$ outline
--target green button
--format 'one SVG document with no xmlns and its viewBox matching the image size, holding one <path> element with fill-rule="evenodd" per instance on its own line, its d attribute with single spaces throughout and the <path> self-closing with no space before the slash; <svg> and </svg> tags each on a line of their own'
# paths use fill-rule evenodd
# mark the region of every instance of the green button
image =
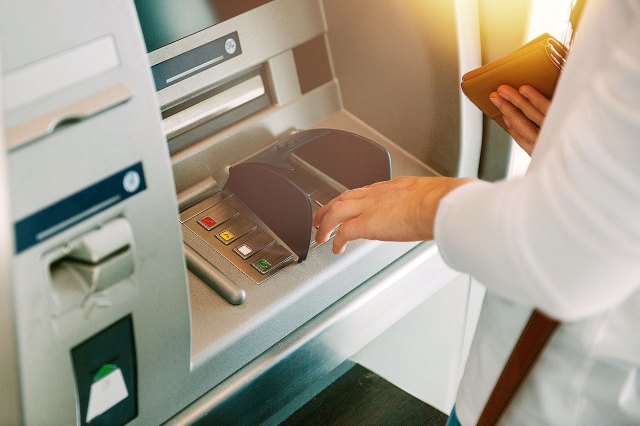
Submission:
<svg viewBox="0 0 640 426">
<path fill-rule="evenodd" d="M 263 258 L 258 260 L 254 263 L 257 268 L 264 272 L 268 271 L 272 266 L 266 259 Z"/>
</svg>

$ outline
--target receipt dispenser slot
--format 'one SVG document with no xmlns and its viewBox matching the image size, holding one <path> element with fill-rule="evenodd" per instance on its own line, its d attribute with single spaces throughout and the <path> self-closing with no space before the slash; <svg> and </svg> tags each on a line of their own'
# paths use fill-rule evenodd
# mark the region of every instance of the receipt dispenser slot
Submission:
<svg viewBox="0 0 640 426">
<path fill-rule="evenodd" d="M 46 262 L 49 266 L 51 285 L 50 293 L 54 315 L 60 315 L 70 309 L 80 305 L 89 294 L 104 290 L 120 282 L 130 276 L 133 272 L 133 233 L 126 219 L 118 218 L 109 222 L 99 229 L 90 232 L 74 240 L 49 254 Z"/>
</svg>

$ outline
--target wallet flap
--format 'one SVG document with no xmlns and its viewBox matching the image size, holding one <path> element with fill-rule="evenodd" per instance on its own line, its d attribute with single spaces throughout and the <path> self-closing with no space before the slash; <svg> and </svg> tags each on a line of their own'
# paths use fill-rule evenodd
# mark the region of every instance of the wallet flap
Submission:
<svg viewBox="0 0 640 426">
<path fill-rule="evenodd" d="M 488 116 L 498 122 L 502 127 L 506 129 L 499 110 L 489 99 L 490 93 L 495 91 L 500 85 L 505 84 L 518 88 L 523 85 L 529 85 L 535 88 L 548 98 L 552 97 L 559 76 L 564 66 L 567 50 L 562 44 L 548 34 L 543 34 L 510 54 L 498 60 L 465 74 L 461 83 L 462 89 L 466 96 Z"/>
<path fill-rule="evenodd" d="M 471 71 L 468 72 L 463 75 L 462 80 L 463 81 L 467 80 L 496 68 L 518 57 L 547 44 L 548 40 L 551 39 L 560 44 L 550 35 L 546 33 L 528 42 L 514 51 L 499 59 L 491 62 Z"/>
</svg>

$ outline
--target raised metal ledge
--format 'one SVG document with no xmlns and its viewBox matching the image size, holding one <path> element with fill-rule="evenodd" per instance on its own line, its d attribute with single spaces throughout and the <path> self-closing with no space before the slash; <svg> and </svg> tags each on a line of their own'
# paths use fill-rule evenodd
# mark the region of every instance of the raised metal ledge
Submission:
<svg viewBox="0 0 640 426">
<path fill-rule="evenodd" d="M 7 129 L 7 146 L 9 150 L 14 150 L 33 141 L 49 136 L 66 125 L 76 124 L 128 101 L 134 95 L 125 83 L 118 83 L 106 89 L 69 104 L 61 108 L 38 117 L 26 123 Z"/>
<path fill-rule="evenodd" d="M 222 114 L 258 98 L 266 93 L 262 78 L 258 75 L 235 86 L 223 92 L 213 96 L 193 106 L 164 119 L 163 124 L 164 132 L 167 138 L 170 139 Z"/>
<path fill-rule="evenodd" d="M 197 423 L 216 424 L 257 424 L 266 421 L 290 402 L 329 373 L 454 278 L 456 273 L 445 266 L 434 243 L 422 243 L 401 259 L 389 266 L 268 350 L 216 387 L 205 394 L 167 423 L 171 425 L 185 425 Z"/>
</svg>

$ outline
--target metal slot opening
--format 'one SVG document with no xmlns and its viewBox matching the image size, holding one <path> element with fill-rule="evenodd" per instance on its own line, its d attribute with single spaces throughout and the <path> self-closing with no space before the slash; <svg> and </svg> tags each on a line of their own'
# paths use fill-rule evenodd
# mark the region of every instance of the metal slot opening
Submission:
<svg viewBox="0 0 640 426">
<path fill-rule="evenodd" d="M 189 145 L 239 121 L 269 106 L 271 102 L 263 75 L 262 68 L 256 68 L 234 79 L 200 93 L 180 104 L 162 111 L 164 131 L 168 141 L 171 154 Z"/>
</svg>

